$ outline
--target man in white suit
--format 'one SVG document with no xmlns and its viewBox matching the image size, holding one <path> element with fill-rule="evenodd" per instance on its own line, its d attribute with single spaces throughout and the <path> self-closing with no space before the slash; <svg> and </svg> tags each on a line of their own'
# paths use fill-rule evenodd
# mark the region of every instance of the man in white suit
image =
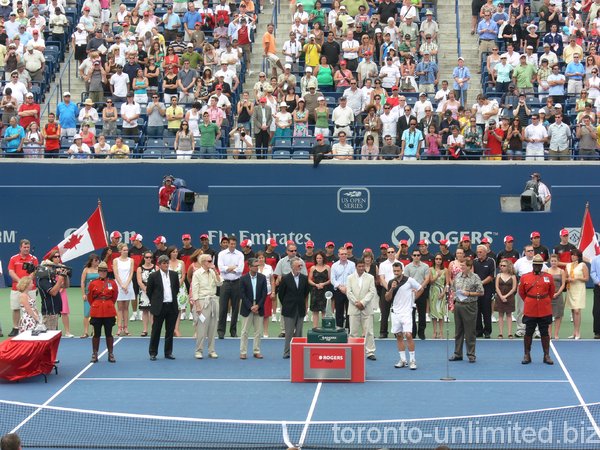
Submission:
<svg viewBox="0 0 600 450">
<path fill-rule="evenodd" d="M 356 271 L 347 278 L 347 295 L 349 302 L 348 312 L 349 316 L 350 334 L 351 337 L 365 337 L 365 347 L 368 360 L 376 360 L 375 351 L 375 345 L 373 329 L 373 304 L 377 299 L 377 295 L 374 277 L 370 274 L 365 272 L 365 265 L 364 260 L 360 259 L 356 264 Z"/>
</svg>

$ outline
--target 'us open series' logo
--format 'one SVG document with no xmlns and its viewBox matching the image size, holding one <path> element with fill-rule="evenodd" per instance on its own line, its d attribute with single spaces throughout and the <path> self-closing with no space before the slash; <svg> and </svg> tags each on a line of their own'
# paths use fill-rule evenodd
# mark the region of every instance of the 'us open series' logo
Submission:
<svg viewBox="0 0 600 450">
<path fill-rule="evenodd" d="M 339 188 L 337 195 L 337 202 L 338 210 L 343 213 L 365 213 L 369 211 L 370 207 L 370 193 L 369 189 L 362 187 L 349 187 L 345 188 Z"/>
</svg>

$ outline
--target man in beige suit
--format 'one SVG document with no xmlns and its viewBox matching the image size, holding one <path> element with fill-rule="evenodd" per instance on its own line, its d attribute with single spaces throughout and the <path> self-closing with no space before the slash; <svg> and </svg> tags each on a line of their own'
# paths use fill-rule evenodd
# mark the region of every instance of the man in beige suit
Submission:
<svg viewBox="0 0 600 450">
<path fill-rule="evenodd" d="M 374 277 L 365 271 L 365 265 L 364 260 L 360 259 L 356 264 L 356 271 L 347 278 L 347 295 L 349 302 L 348 312 L 349 316 L 350 334 L 351 337 L 365 337 L 365 346 L 367 358 L 371 360 L 376 360 L 375 351 L 375 346 L 373 330 L 373 304 L 377 299 L 377 295 Z"/>
<path fill-rule="evenodd" d="M 199 256 L 200 268 L 195 271 L 192 278 L 191 291 L 191 300 L 193 305 L 194 321 L 196 336 L 196 347 L 194 357 L 202 360 L 205 341 L 208 345 L 209 357 L 214 359 L 218 358 L 215 348 L 215 337 L 219 312 L 219 298 L 216 294 L 217 288 L 223 284 L 222 280 L 212 261 L 211 255 L 207 254 L 203 254 Z"/>
</svg>

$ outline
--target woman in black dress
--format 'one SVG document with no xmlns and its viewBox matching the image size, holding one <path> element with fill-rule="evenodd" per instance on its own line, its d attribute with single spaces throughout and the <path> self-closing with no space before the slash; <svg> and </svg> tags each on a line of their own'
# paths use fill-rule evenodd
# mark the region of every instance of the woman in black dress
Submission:
<svg viewBox="0 0 600 450">
<path fill-rule="evenodd" d="M 325 255 L 321 250 L 314 255 L 315 265 L 311 267 L 308 279 L 309 284 L 312 288 L 311 292 L 310 309 L 312 312 L 313 327 L 319 327 L 319 311 L 322 316 L 326 308 L 326 300 L 325 295 L 326 291 L 330 290 L 331 281 L 330 272 L 330 268 L 326 263 Z"/>
</svg>

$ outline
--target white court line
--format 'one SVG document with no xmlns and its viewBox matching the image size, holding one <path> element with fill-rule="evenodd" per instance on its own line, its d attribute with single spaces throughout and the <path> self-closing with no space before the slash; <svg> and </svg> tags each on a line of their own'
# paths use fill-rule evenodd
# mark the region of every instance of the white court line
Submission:
<svg viewBox="0 0 600 450">
<path fill-rule="evenodd" d="M 569 382 L 574 392 L 593 427 L 597 436 L 600 438 L 600 428 L 595 420 L 577 387 L 572 378 L 564 363 L 552 341 L 549 341 L 554 354 L 563 371 Z"/>
<path fill-rule="evenodd" d="M 13 429 L 9 433 L 15 433 L 27 423 L 45 407 L 49 405 L 52 401 L 62 393 L 82 375 L 94 365 L 94 363 L 90 363 L 85 367 L 53 395 L 44 403 Z M 99 356 L 101 359 L 108 351 L 106 348 Z M 114 343 L 114 345 L 118 344 L 122 338 L 118 338 Z"/>
<path fill-rule="evenodd" d="M 309 410 L 297 447 L 301 448 L 305 440 L 308 429 L 310 423 L 317 403 L 321 388 L 323 383 L 319 382 L 316 388 Z"/>
<path fill-rule="evenodd" d="M 279 379 L 254 379 L 222 378 L 150 378 L 128 377 L 81 377 L 76 381 L 129 381 L 133 382 L 146 381 L 181 382 L 196 382 L 200 381 L 209 382 L 255 382 L 259 383 L 266 382 L 290 382 L 289 378 Z M 569 380 L 557 380 L 497 379 L 488 380 L 484 379 L 463 379 L 453 381 L 453 383 L 569 383 Z M 367 383 L 447 383 L 447 381 L 436 379 L 380 379 L 371 380 L 367 379 Z"/>
</svg>

